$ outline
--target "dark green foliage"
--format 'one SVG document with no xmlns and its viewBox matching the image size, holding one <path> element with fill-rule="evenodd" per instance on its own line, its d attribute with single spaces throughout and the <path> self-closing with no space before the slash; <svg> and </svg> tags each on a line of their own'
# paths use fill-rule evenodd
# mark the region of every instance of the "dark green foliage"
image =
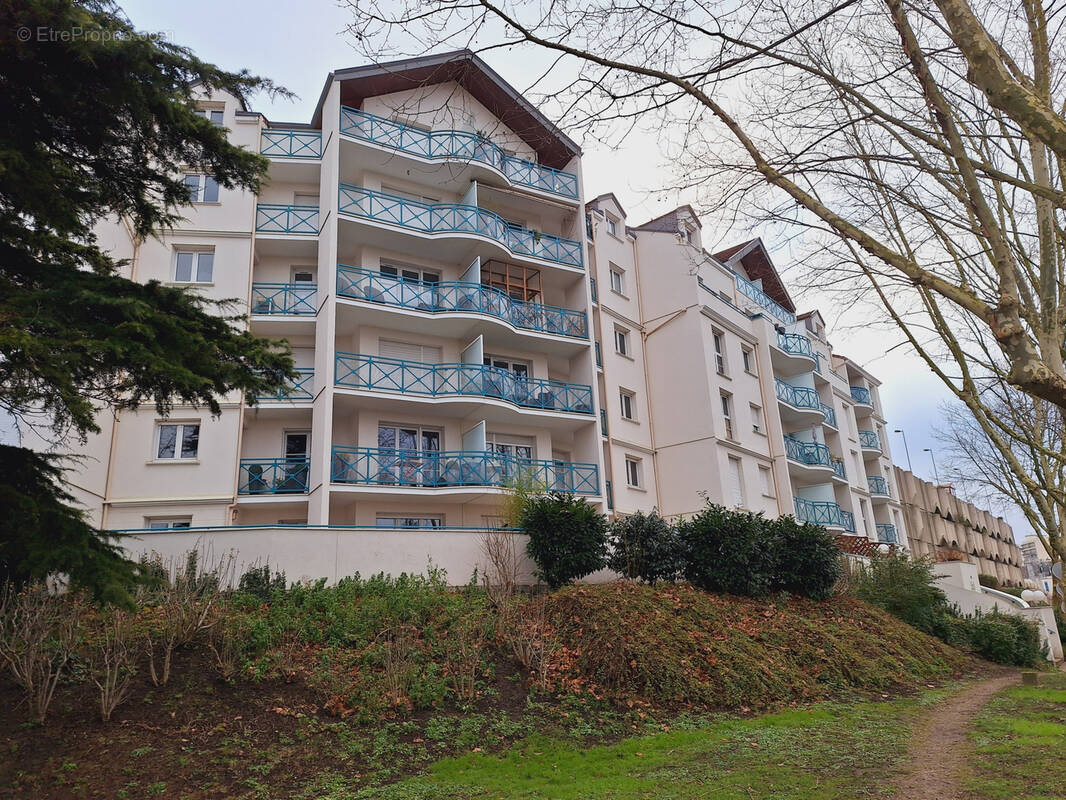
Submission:
<svg viewBox="0 0 1066 800">
<path fill-rule="evenodd" d="M 537 576 L 553 590 L 607 566 L 607 519 L 583 498 L 577 498 L 570 494 L 551 492 L 546 494 L 533 496 L 523 503 L 519 516 L 520 526 L 528 536 L 527 553 L 537 566 Z"/>
<path fill-rule="evenodd" d="M 1036 622 L 1011 614 L 1002 614 L 995 610 L 988 614 L 979 614 L 965 619 L 967 643 L 978 655 L 993 662 L 1010 666 L 1031 667 L 1037 666 L 1046 661 L 1046 647 L 1042 645 Z"/>
<path fill-rule="evenodd" d="M 828 599 L 842 574 L 840 551 L 833 536 L 822 527 L 800 522 L 789 515 L 767 522 L 772 549 L 776 556 L 773 577 L 775 588 L 819 600 Z"/>
<path fill-rule="evenodd" d="M 855 586 L 855 593 L 858 598 L 883 609 L 916 628 L 946 641 L 952 642 L 951 607 L 944 593 L 936 586 L 933 573 L 934 563 L 927 559 L 912 560 L 900 555 L 875 556 L 861 571 Z"/>
<path fill-rule="evenodd" d="M 993 589 L 1000 589 L 1000 580 L 994 575 L 984 573 L 978 574 L 978 580 L 981 586 Z"/>
<path fill-rule="evenodd" d="M 650 584 L 660 581 L 673 581 L 681 571 L 679 539 L 673 527 L 654 510 L 649 514 L 639 512 L 619 518 L 610 525 L 610 544 L 611 552 L 607 563 L 610 568 L 628 578 L 638 579 Z"/>
<path fill-rule="evenodd" d="M 222 187 L 256 190 L 268 163 L 261 156 L 229 143 L 224 132 L 196 112 L 194 86 L 241 95 L 258 90 L 274 91 L 270 83 L 245 73 L 228 73 L 196 59 L 189 50 L 160 38 L 140 37 L 112 3 L 91 0 L 29 0 L 0 4 L 0 222 L 0 406 L 16 417 L 44 413 L 58 434 L 97 432 L 95 417 L 101 406 L 129 409 L 150 401 L 164 414 L 177 402 L 219 411 L 218 397 L 235 389 L 252 396 L 276 391 L 295 375 L 287 348 L 238 329 L 222 304 L 161 283 L 138 284 L 124 278 L 122 267 L 98 248 L 92 227 L 106 217 L 123 217 L 140 240 L 179 218 L 188 199 L 180 168 L 186 166 L 213 175 Z M 39 480 L 36 501 L 10 504 L 6 522 L 19 532 L 6 560 L 14 574 L 45 577 L 44 569 L 65 571 L 100 598 L 109 595 L 115 573 L 133 567 L 120 565 L 118 551 L 73 514 L 65 514 L 61 532 L 44 529 L 46 518 L 33 507 L 69 502 Z M 38 30 L 83 34 L 37 42 Z M 23 29 L 31 34 L 26 42 L 16 35 Z M 39 491 L 51 492 L 50 504 Z"/>
<path fill-rule="evenodd" d="M 252 566 L 240 576 L 238 583 L 238 591 L 254 596 L 263 601 L 268 601 L 276 592 L 284 592 L 287 585 L 285 573 L 275 571 L 272 578 L 269 563 L 258 566 Z"/>
<path fill-rule="evenodd" d="M 720 592 L 751 597 L 763 597 L 775 589 L 774 572 L 777 560 L 767 533 L 767 522 L 761 514 L 728 510 L 721 506 L 709 504 L 706 508 L 677 526 L 683 561 L 682 576 L 696 587 L 712 592 Z"/>
</svg>

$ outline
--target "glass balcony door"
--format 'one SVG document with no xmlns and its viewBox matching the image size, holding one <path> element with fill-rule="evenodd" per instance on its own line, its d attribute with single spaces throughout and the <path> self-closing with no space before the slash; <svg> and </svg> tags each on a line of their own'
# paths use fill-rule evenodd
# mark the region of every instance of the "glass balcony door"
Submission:
<svg viewBox="0 0 1066 800">
<path fill-rule="evenodd" d="M 375 480 L 380 483 L 420 484 L 435 485 L 438 481 L 439 464 L 437 455 L 440 451 L 441 431 L 432 429 L 408 426 L 378 425 L 378 448 L 384 452 L 378 463 L 379 473 Z"/>
</svg>

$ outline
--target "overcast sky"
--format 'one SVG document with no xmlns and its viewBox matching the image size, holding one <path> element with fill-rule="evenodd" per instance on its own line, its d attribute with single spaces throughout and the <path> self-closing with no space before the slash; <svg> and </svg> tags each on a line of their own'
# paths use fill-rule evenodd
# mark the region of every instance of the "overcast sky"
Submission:
<svg viewBox="0 0 1066 800">
<path fill-rule="evenodd" d="M 170 3 L 157 0 L 118 0 L 137 29 L 164 32 L 175 42 L 192 48 L 200 58 L 231 70 L 246 68 L 288 88 L 298 96 L 292 100 L 253 99 L 252 106 L 272 120 L 308 122 L 329 71 L 365 63 L 363 56 L 350 44 L 345 28 L 351 19 L 350 11 L 329 0 L 254 0 L 184 0 Z M 799 311 L 818 307 L 826 318 L 835 349 L 867 367 L 883 381 L 881 395 L 890 430 L 905 430 L 913 470 L 923 478 L 933 480 L 932 460 L 924 448 L 938 448 L 931 434 L 940 421 L 939 405 L 948 397 L 945 389 L 916 356 L 891 346 L 899 339 L 893 331 L 868 327 L 860 311 L 842 312 L 831 301 L 792 289 Z M 673 178 L 653 134 L 633 134 L 617 150 L 580 140 L 584 149 L 583 168 L 587 196 L 613 191 L 626 210 L 632 226 L 695 198 L 679 194 L 664 199 L 656 192 L 671 184 Z M 520 91 L 529 85 L 533 73 L 527 53 L 496 51 L 486 54 L 485 60 Z M 890 444 L 896 464 L 909 466 L 901 435 L 892 432 Z M 1006 514 L 1020 540 L 1027 527 L 1017 512 Z M 725 231 L 722 244 L 750 238 L 749 230 Z M 779 268 L 788 273 L 787 252 L 774 252 Z M 706 227 L 721 228 L 714 220 L 703 220 Z"/>
</svg>

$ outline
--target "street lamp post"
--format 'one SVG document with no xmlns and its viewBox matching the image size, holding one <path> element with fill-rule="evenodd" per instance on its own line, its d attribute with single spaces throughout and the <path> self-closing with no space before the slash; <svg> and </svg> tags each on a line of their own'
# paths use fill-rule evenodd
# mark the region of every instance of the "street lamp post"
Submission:
<svg viewBox="0 0 1066 800">
<path fill-rule="evenodd" d="M 903 439 L 904 447 L 908 462 L 908 471 L 913 473 L 913 469 L 910 456 L 906 438 L 905 433 L 902 429 L 895 429 L 894 432 L 900 434 Z"/>
<path fill-rule="evenodd" d="M 928 448 L 923 448 L 923 452 L 929 452 L 933 470 L 934 477 L 938 485 L 940 483 L 937 471 L 934 455 L 932 449 Z"/>
</svg>

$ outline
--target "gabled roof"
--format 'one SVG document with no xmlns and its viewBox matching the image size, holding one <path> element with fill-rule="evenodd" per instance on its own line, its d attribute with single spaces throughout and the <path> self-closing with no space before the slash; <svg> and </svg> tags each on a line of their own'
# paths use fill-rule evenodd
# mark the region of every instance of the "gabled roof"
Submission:
<svg viewBox="0 0 1066 800">
<path fill-rule="evenodd" d="M 730 247 L 713 254 L 714 258 L 731 268 L 739 264 L 753 282 L 761 279 L 763 291 L 787 310 L 794 313 L 796 308 L 771 260 L 769 253 L 759 237 Z"/>
<path fill-rule="evenodd" d="M 312 120 L 313 127 L 321 127 L 322 106 L 330 85 L 335 81 L 341 82 L 340 98 L 342 104 L 359 108 L 365 98 L 454 81 L 465 89 L 536 152 L 540 162 L 556 169 L 564 168 L 573 157 L 580 154 L 580 147 L 566 135 L 480 58 L 469 49 L 417 57 L 379 64 L 373 64 L 334 71 L 328 76 Z"/>
<path fill-rule="evenodd" d="M 635 227 L 635 230 L 676 233 L 680 231 L 681 220 L 679 212 L 686 211 L 698 227 L 702 228 L 700 220 L 691 205 L 686 204 Z"/>
<path fill-rule="evenodd" d="M 598 208 L 601 202 L 609 200 L 615 204 L 621 213 L 623 217 L 627 215 L 616 196 L 611 191 L 597 196 L 586 204 L 588 206 L 593 206 Z"/>
</svg>

